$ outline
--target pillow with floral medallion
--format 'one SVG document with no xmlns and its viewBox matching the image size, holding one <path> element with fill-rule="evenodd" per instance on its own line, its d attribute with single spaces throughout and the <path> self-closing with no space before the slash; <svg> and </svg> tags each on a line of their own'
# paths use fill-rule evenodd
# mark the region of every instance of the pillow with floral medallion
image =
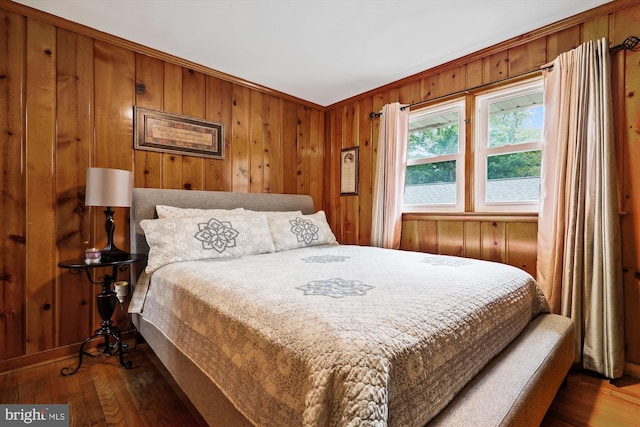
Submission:
<svg viewBox="0 0 640 427">
<path fill-rule="evenodd" d="M 145 271 L 151 273 L 162 266 L 172 263 L 186 261 L 230 257 L 237 257 L 271 252 L 275 250 L 265 214 L 254 212 L 233 213 L 229 212 L 209 215 L 159 219 L 141 221 L 140 225 L 144 231 L 149 248 L 148 262 Z"/>
<path fill-rule="evenodd" d="M 280 251 L 298 248 L 327 244 L 338 244 L 335 236 L 327 222 L 325 212 L 321 210 L 311 215 L 304 215 L 296 213 L 268 217 L 269 230 L 273 240 L 275 251 Z"/>
</svg>

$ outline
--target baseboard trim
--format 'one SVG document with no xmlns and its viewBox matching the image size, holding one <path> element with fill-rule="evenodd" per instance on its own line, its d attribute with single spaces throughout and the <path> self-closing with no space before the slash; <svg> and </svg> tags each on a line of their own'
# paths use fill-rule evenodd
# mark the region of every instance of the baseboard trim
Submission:
<svg viewBox="0 0 640 427">
<path fill-rule="evenodd" d="M 80 349 L 81 343 L 78 343 L 70 345 L 64 346 L 49 350 L 0 361 L 0 374 L 5 374 L 10 372 L 47 364 L 68 358 L 77 357 Z M 136 334 L 134 330 L 122 333 L 123 341 L 127 341 L 132 339 L 136 339 Z M 103 337 L 97 337 L 86 344 L 90 350 L 103 341 Z"/>
<path fill-rule="evenodd" d="M 640 379 L 640 365 L 635 363 L 629 362 L 625 362 L 624 371 L 624 373 L 630 376 Z"/>
</svg>

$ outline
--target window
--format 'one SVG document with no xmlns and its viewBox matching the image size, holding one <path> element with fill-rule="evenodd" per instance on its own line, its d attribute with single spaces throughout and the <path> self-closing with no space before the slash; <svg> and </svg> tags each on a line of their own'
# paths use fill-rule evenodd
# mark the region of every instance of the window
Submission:
<svg viewBox="0 0 640 427">
<path fill-rule="evenodd" d="M 465 98 L 430 106 L 411 113 L 409 121 L 408 151 L 404 203 L 404 212 L 472 211 L 479 212 L 537 212 L 540 188 L 540 171 L 543 107 L 543 84 L 541 78 L 476 94 L 467 94 Z M 465 135 L 466 120 L 464 111 L 475 111 L 474 122 L 470 127 L 470 135 Z M 464 196 L 473 190 L 473 198 Z M 465 147 L 471 147 L 470 152 L 466 152 Z M 471 167 L 465 171 L 465 164 Z"/>
<path fill-rule="evenodd" d="M 464 209 L 464 157 L 465 151 L 464 100 L 457 100 L 411 114 L 409 121 L 406 180 L 404 200 L 404 209 L 413 211 L 430 210 L 459 211 Z"/>
<path fill-rule="evenodd" d="M 477 139 L 476 162 L 476 210 L 481 211 L 537 212 L 539 200 L 543 104 L 543 91 L 542 82 L 538 81 L 487 93 L 476 98 L 476 130 L 475 135 Z"/>
</svg>

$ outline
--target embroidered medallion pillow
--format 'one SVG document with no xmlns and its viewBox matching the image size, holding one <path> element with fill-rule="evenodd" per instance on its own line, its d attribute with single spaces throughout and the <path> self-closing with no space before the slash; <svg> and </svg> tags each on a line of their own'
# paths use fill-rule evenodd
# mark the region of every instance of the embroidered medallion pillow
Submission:
<svg viewBox="0 0 640 427">
<path fill-rule="evenodd" d="M 146 240 L 150 248 L 146 272 L 150 273 L 167 264 L 184 261 L 229 257 L 236 257 L 274 252 L 274 247 L 265 215 L 257 212 L 243 212 L 176 218 L 170 218 L 150 220 L 143 220 L 140 224 L 145 233 Z"/>
<path fill-rule="evenodd" d="M 337 241 L 326 219 L 325 212 L 321 210 L 313 214 L 309 215 L 296 214 L 271 216 L 267 218 L 271 234 L 276 251 L 280 251 L 298 248 L 327 244 L 337 244 Z"/>
</svg>

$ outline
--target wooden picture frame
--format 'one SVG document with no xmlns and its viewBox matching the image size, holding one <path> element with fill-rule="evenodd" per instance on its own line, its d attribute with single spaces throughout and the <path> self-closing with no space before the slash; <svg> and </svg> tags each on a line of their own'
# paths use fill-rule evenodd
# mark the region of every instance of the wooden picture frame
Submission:
<svg viewBox="0 0 640 427">
<path fill-rule="evenodd" d="M 134 106 L 134 148 L 136 149 L 220 159 L 224 159 L 224 129 L 223 124 L 192 117 L 170 113 Z"/>
<path fill-rule="evenodd" d="M 341 149 L 340 160 L 340 192 L 341 196 L 346 195 L 358 195 L 359 188 L 359 182 L 358 178 L 359 174 L 359 147 L 353 147 L 349 148 Z"/>
</svg>

